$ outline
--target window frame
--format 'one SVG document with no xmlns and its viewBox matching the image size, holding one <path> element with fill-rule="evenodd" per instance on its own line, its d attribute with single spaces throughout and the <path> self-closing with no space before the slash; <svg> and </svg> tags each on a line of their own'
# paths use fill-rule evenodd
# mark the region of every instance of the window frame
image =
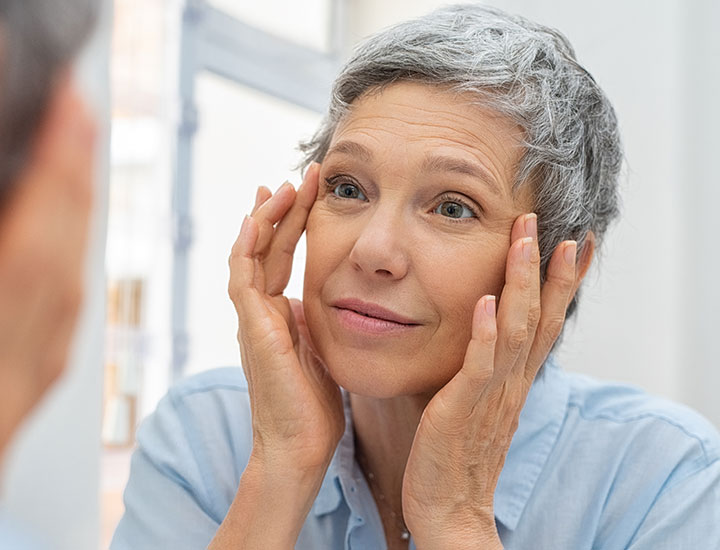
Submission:
<svg viewBox="0 0 720 550">
<path fill-rule="evenodd" d="M 204 72 L 216 74 L 233 83 L 245 86 L 319 113 L 325 112 L 333 80 L 340 67 L 345 6 L 346 0 L 330 0 L 330 50 L 326 53 L 287 40 L 247 24 L 210 5 L 206 0 L 187 0 L 183 8 L 180 35 L 178 89 L 179 121 L 176 139 L 171 191 L 171 212 L 173 223 L 173 240 L 171 294 L 171 382 L 182 377 L 186 368 L 191 342 L 187 326 L 189 257 L 193 241 L 192 201 L 193 145 L 199 122 L 195 96 L 195 83 L 198 75 Z"/>
</svg>

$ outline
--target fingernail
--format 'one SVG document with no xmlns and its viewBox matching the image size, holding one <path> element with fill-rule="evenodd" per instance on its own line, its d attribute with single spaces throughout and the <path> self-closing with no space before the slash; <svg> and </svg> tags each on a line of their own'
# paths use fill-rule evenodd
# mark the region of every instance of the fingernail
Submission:
<svg viewBox="0 0 720 550">
<path fill-rule="evenodd" d="M 240 231 L 242 233 L 245 229 L 247 225 L 248 220 L 250 217 L 249 215 L 245 215 L 245 216 L 242 223 Z"/>
<path fill-rule="evenodd" d="M 290 182 L 286 180 L 281 186 L 278 191 L 278 192 L 283 189 L 288 187 L 292 188 L 293 186 Z"/>
<path fill-rule="evenodd" d="M 526 235 L 535 239 L 537 238 L 537 216 L 535 213 L 531 213 L 525 216 L 525 229 Z"/>
<path fill-rule="evenodd" d="M 261 187 L 258 187 L 256 191 L 255 200 L 256 205 L 259 200 L 261 189 Z"/>
<path fill-rule="evenodd" d="M 568 241 L 565 246 L 563 253 L 566 264 L 570 266 L 574 266 L 575 264 L 577 249 L 577 245 L 576 241 Z"/>
<path fill-rule="evenodd" d="M 533 250 L 533 237 L 527 237 L 522 239 L 522 246 L 523 250 L 522 250 L 524 257 L 527 262 L 531 261 Z"/>
<path fill-rule="evenodd" d="M 487 296 L 485 303 L 485 311 L 487 316 L 493 318 L 495 317 L 496 305 L 496 296 Z"/>
</svg>

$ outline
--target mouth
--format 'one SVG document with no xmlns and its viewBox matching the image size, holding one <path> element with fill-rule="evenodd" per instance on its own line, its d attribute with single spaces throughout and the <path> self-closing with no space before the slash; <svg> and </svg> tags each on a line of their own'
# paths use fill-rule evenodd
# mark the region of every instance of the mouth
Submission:
<svg viewBox="0 0 720 550">
<path fill-rule="evenodd" d="M 406 316 L 399 314 L 381 306 L 355 299 L 341 299 L 332 304 L 333 308 L 337 313 L 340 321 L 345 327 L 352 330 L 366 333 L 383 334 L 401 332 L 420 326 L 420 323 Z"/>
</svg>

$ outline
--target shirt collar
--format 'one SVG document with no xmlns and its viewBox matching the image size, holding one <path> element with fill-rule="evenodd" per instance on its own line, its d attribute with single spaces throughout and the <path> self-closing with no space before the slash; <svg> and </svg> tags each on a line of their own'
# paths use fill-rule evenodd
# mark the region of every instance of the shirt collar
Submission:
<svg viewBox="0 0 720 550">
<path fill-rule="evenodd" d="M 499 478 L 494 500 L 495 516 L 507 529 L 515 530 L 540 474 L 547 461 L 557 439 L 565 417 L 569 393 L 569 386 L 561 371 L 555 364 L 552 358 L 548 358 L 543 368 L 533 384 L 527 398 L 502 471 Z M 356 475 L 354 461 L 354 439 L 351 413 L 348 395 L 343 391 L 345 418 L 345 430 L 326 474 L 313 507 L 314 513 L 319 516 L 335 511 L 344 497 L 343 482 Z"/>
<path fill-rule="evenodd" d="M 343 496 L 342 481 L 352 477 L 354 469 L 354 433 L 349 396 L 343 388 L 342 393 L 345 422 L 345 430 L 337 447 L 314 504 L 313 509 L 315 514 L 319 516 L 335 511 L 339 505 Z"/>
</svg>

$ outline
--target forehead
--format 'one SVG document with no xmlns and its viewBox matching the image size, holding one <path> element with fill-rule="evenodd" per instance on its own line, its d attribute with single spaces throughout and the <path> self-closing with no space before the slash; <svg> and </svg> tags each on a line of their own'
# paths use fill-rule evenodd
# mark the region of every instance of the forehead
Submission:
<svg viewBox="0 0 720 550">
<path fill-rule="evenodd" d="M 354 157 L 365 163 L 404 159 L 407 167 L 433 165 L 433 159 L 443 159 L 444 167 L 452 167 L 453 161 L 457 170 L 473 166 L 503 189 L 510 192 L 516 169 L 523 152 L 523 133 L 521 128 L 511 120 L 479 104 L 476 98 L 469 94 L 452 92 L 446 88 L 411 82 L 400 82 L 360 97 L 351 106 L 351 110 L 338 126 L 331 141 L 326 160 L 334 156 Z"/>
</svg>

